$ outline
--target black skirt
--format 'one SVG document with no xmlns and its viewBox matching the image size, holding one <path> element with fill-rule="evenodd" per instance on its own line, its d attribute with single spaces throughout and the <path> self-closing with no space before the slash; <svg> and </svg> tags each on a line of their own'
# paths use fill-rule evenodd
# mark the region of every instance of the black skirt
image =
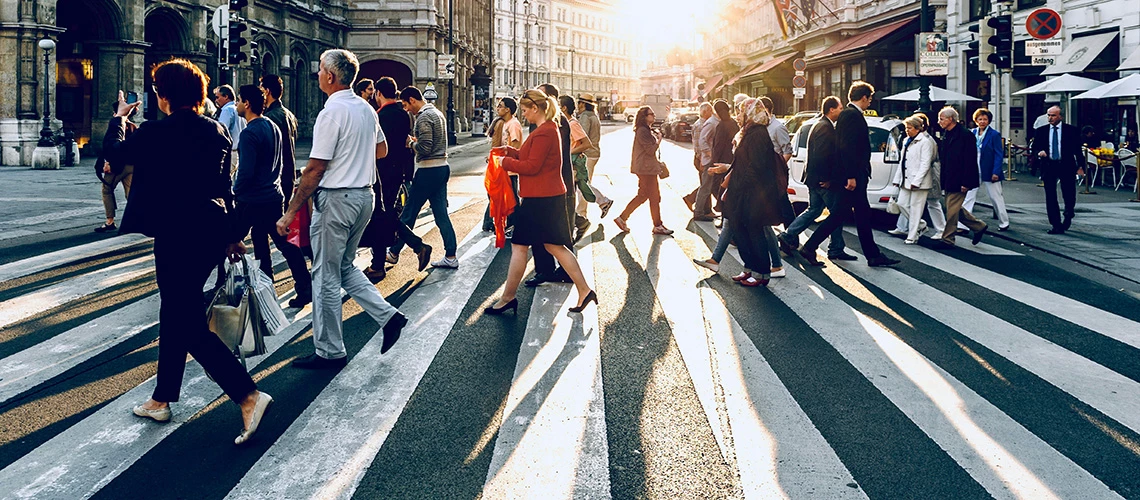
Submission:
<svg viewBox="0 0 1140 500">
<path fill-rule="evenodd" d="M 513 216 L 514 226 L 512 244 L 529 245 L 553 244 L 567 246 L 572 245 L 572 237 L 566 210 L 565 195 L 558 195 L 549 197 L 524 198 L 516 209 Z"/>
</svg>

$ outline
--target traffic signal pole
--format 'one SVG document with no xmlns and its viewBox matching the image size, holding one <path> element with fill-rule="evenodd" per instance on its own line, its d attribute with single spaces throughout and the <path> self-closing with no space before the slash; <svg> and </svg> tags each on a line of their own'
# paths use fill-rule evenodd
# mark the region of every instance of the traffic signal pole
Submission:
<svg viewBox="0 0 1140 500">
<path fill-rule="evenodd" d="M 918 108 L 917 112 L 929 115 L 932 111 L 930 97 L 930 80 L 928 76 L 920 76 L 920 84 L 919 91 Z M 929 32 L 933 30 L 933 20 L 930 11 L 928 0 L 921 0 L 920 13 L 920 32 L 925 33 Z"/>
</svg>

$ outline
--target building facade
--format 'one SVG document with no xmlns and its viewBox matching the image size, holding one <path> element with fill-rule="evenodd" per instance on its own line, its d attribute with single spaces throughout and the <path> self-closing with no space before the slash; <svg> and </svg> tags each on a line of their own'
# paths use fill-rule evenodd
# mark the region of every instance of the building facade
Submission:
<svg viewBox="0 0 1140 500">
<path fill-rule="evenodd" d="M 259 59 L 232 72 L 223 70 L 217 62 L 218 39 L 210 23 L 222 0 L 2 0 L 0 12 L 0 64 L 14 70 L 4 73 L 5 84 L 0 90 L 0 165 L 28 165 L 42 126 L 44 91 L 50 91 L 48 110 L 57 132 L 72 131 L 86 156 L 97 152 L 118 90 L 137 91 L 144 102 L 143 119 L 159 119 L 148 71 L 155 63 L 174 57 L 185 57 L 202 67 L 211 78 L 211 85 L 255 83 L 262 74 L 279 74 L 285 82 L 283 102 L 298 115 L 301 136 L 308 136 L 325 99 L 316 82 L 320 54 L 327 49 L 341 47 L 354 51 L 362 61 L 361 77 L 393 76 L 400 85 L 436 83 L 442 103 L 447 103 L 447 85 L 436 81 L 436 55 L 448 53 L 448 0 L 410 0 L 390 2 L 252 0 L 243 13 L 252 29 L 246 36 L 258 43 Z M 476 67 L 490 65 L 490 0 L 452 0 L 455 7 L 455 51 L 457 55 L 456 108 L 460 117 L 471 117 L 473 101 L 470 79 Z M 48 54 L 46 82 L 43 52 L 36 43 L 47 36 L 57 42 L 56 49 Z"/>
</svg>

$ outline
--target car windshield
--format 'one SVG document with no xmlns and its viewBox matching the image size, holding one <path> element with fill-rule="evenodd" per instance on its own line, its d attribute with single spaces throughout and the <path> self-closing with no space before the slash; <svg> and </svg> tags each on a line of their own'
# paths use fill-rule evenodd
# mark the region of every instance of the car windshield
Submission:
<svg viewBox="0 0 1140 500">
<path fill-rule="evenodd" d="M 688 124 L 692 124 L 696 122 L 699 118 L 699 114 L 685 114 L 681 119 Z"/>
<path fill-rule="evenodd" d="M 804 123 L 802 127 L 803 130 L 798 133 L 798 139 L 797 144 L 798 148 L 806 148 L 811 125 L 812 125 L 816 122 L 812 122 L 808 123 Z"/>
<path fill-rule="evenodd" d="M 905 137 L 905 126 L 899 125 L 889 131 L 882 129 L 871 129 L 872 144 L 873 148 L 875 143 L 874 137 L 877 132 L 886 137 L 883 150 L 884 154 L 884 161 L 888 163 L 894 163 L 900 161 L 901 157 L 900 153 L 902 141 Z"/>
</svg>

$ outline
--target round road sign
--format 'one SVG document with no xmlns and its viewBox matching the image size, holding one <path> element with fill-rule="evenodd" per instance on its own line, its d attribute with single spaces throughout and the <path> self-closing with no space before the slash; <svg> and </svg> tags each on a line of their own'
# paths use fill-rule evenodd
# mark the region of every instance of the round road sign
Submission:
<svg viewBox="0 0 1140 500">
<path fill-rule="evenodd" d="M 1026 21 L 1026 28 L 1029 35 L 1037 39 L 1046 40 L 1060 33 L 1062 25 L 1062 18 L 1056 11 L 1046 8 L 1042 8 L 1034 11 L 1029 15 Z"/>
<path fill-rule="evenodd" d="M 802 58 L 796 58 L 793 62 L 793 68 L 797 71 L 802 71 L 806 70 L 806 61 Z"/>
<path fill-rule="evenodd" d="M 807 79 L 803 76 L 794 76 L 792 82 L 794 87 L 798 88 L 802 88 L 806 87 Z"/>
</svg>

